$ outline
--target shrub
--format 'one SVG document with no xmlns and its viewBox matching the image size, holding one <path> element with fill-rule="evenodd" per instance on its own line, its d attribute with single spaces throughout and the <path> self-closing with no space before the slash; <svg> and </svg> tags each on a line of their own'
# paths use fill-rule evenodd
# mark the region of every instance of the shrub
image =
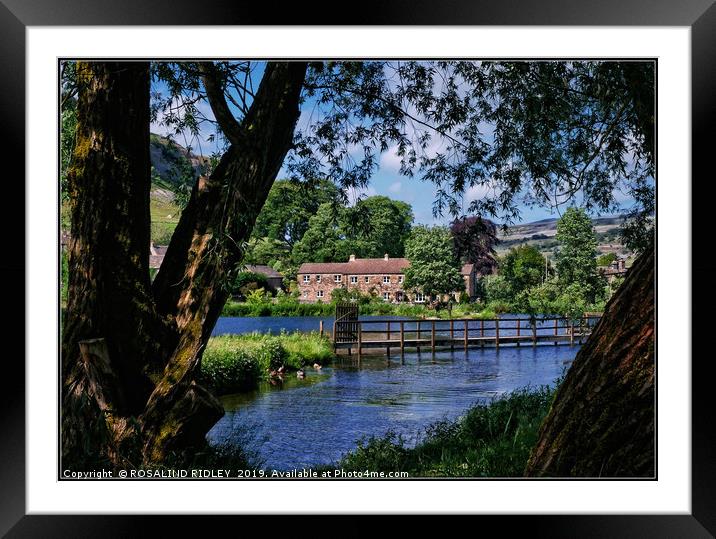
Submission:
<svg viewBox="0 0 716 539">
<path fill-rule="evenodd" d="M 318 332 L 304 333 L 293 332 L 274 335 L 257 333 L 237 335 L 224 335 L 211 338 L 203 355 L 200 374 L 200 380 L 219 394 L 244 391 L 255 387 L 260 380 L 268 378 L 269 372 L 283 365 L 289 370 L 294 370 L 306 365 L 316 363 L 325 364 L 330 362 L 334 356 L 330 342 L 326 337 L 321 337 Z"/>
<path fill-rule="evenodd" d="M 404 439 L 391 432 L 382 437 L 374 437 L 360 441 L 357 449 L 345 455 L 337 466 L 348 470 L 393 471 L 407 471 L 411 477 L 511 477 L 522 476 L 532 448 L 536 444 L 539 427 L 551 404 L 555 390 L 545 386 L 537 389 L 528 388 L 515 391 L 488 404 L 480 404 L 473 407 L 460 419 L 453 421 L 439 421 L 426 428 L 414 448 L 406 447 Z"/>
</svg>

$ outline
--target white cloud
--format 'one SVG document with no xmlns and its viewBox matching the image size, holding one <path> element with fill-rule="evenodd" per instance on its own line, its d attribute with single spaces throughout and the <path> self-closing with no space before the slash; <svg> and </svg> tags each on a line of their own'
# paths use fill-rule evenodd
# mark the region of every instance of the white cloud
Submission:
<svg viewBox="0 0 716 539">
<path fill-rule="evenodd" d="M 389 192 L 396 193 L 396 194 L 400 192 L 402 188 L 402 183 L 399 181 L 397 181 L 393 183 L 388 187 Z"/>
<path fill-rule="evenodd" d="M 360 199 L 368 197 L 375 196 L 378 194 L 373 186 L 369 186 L 365 187 L 357 188 L 351 187 L 347 189 L 347 193 L 349 205 L 353 207 L 360 197 Z"/>
</svg>

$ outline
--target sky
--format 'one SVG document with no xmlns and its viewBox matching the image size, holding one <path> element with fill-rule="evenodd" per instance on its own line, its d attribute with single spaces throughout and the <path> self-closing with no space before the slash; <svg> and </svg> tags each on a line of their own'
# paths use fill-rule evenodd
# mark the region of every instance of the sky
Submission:
<svg viewBox="0 0 716 539">
<path fill-rule="evenodd" d="M 440 225 L 449 224 L 453 219 L 451 215 L 433 216 L 433 202 L 435 198 L 435 187 L 432 183 L 420 180 L 418 174 L 411 178 L 399 174 L 400 160 L 392 147 L 379 158 L 379 167 L 372 177 L 369 186 L 358 191 L 349 191 L 348 195 L 349 201 L 354 201 L 359 197 L 381 195 L 409 203 L 413 209 L 415 224 Z M 184 146 L 191 146 L 194 154 L 209 155 L 219 149 L 217 141 L 212 142 L 207 139 L 216 132 L 213 124 L 206 122 L 201 126 L 198 140 L 184 134 L 174 135 L 174 141 Z M 559 218 L 560 214 L 556 210 L 543 207 L 531 207 L 521 202 L 518 205 L 520 212 L 519 222 L 526 223 L 551 218 Z M 463 206 L 466 210 L 471 201 L 480 197 L 484 188 L 476 186 L 467 190 L 463 197 Z M 298 124 L 299 128 L 309 122 L 314 103 L 308 101 L 303 104 Z M 151 126 L 151 132 L 165 136 L 169 129 L 162 123 L 162 115 Z M 210 120 L 214 119 L 210 106 L 205 100 L 197 103 L 198 110 Z M 633 200 L 622 193 L 614 193 L 622 208 L 626 209 L 633 204 Z M 263 72 L 264 65 L 258 63 L 252 74 L 255 89 Z M 164 82 L 152 81 L 152 92 L 166 94 L 167 88 Z M 279 179 L 287 175 L 283 167 L 278 175 Z M 238 109 L 230 104 L 236 114 Z"/>
</svg>

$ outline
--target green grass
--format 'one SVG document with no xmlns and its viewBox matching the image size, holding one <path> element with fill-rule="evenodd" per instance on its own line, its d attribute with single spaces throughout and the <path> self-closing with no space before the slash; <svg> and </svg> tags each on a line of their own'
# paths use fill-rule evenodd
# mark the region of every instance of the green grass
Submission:
<svg viewBox="0 0 716 539">
<path fill-rule="evenodd" d="M 390 433 L 382 437 L 372 437 L 361 441 L 357 449 L 346 455 L 336 466 L 349 471 L 405 471 L 412 477 L 515 477 L 522 476 L 532 448 L 536 443 L 539 426 L 548 412 L 556 390 L 545 386 L 537 389 L 529 388 L 515 391 L 486 405 L 478 405 L 468 410 L 464 416 L 455 421 L 440 421 L 427 428 L 415 448 L 409 448 L 400 436 Z"/>
<path fill-rule="evenodd" d="M 181 211 L 178 206 L 164 197 L 153 193 L 150 198 L 151 230 L 151 239 L 155 244 L 164 245 L 168 244 L 180 218 Z"/>
<path fill-rule="evenodd" d="M 210 387 L 218 394 L 224 394 L 249 390 L 255 387 L 259 381 L 267 379 L 270 371 L 284 365 L 287 370 L 296 370 L 304 366 L 318 363 L 322 365 L 330 362 L 334 357 L 330 341 L 316 332 L 306 333 L 283 333 L 279 335 L 260 334 L 255 332 L 250 334 L 217 336 L 210 339 L 203 355 L 200 377 L 201 381 Z"/>
</svg>

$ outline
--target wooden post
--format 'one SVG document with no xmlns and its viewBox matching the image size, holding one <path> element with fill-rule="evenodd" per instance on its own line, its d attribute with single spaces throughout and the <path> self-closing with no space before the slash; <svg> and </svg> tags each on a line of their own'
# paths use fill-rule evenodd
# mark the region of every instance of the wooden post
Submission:
<svg viewBox="0 0 716 539">
<path fill-rule="evenodd" d="M 537 323 L 535 319 L 533 322 L 532 320 L 533 339 L 533 347 L 536 346 L 537 340 Z"/>
<path fill-rule="evenodd" d="M 450 333 L 451 347 L 451 351 L 454 351 L 454 323 L 453 319 L 450 319 Z"/>
<path fill-rule="evenodd" d="M 465 319 L 464 324 L 464 349 L 467 353 L 468 347 L 468 343 L 469 327 L 469 323 L 467 319 Z"/>
<path fill-rule="evenodd" d="M 332 334 L 333 340 L 333 348 L 334 354 L 336 351 L 336 331 L 337 321 L 334 320 L 333 325 L 333 330 Z"/>
<path fill-rule="evenodd" d="M 557 337 L 558 335 L 558 325 L 559 319 L 557 318 L 555 318 L 554 323 L 554 336 Z M 554 345 L 557 345 L 558 343 L 558 342 L 555 338 Z"/>
<path fill-rule="evenodd" d="M 321 338 L 323 337 L 324 329 L 324 323 L 322 319 L 320 320 L 319 321 L 319 334 Z"/>
<path fill-rule="evenodd" d="M 390 321 L 387 321 L 387 344 L 386 348 L 388 360 L 389 360 L 390 356 L 390 343 L 389 343 L 391 338 L 390 325 Z"/>
<path fill-rule="evenodd" d="M 484 319 L 481 319 L 480 328 L 480 336 L 483 337 L 484 337 Z M 481 338 L 480 343 L 481 348 L 484 348 L 485 342 L 483 338 L 482 340 Z"/>
<path fill-rule="evenodd" d="M 518 347 L 520 346 L 520 336 L 521 334 L 520 329 L 521 325 L 521 321 L 518 317 L 517 322 L 516 332 L 517 340 L 516 342 Z"/>
<path fill-rule="evenodd" d="M 359 321 L 357 324 L 358 350 L 358 354 L 359 362 L 362 354 L 362 325 Z"/>
<path fill-rule="evenodd" d="M 418 320 L 416 329 L 417 329 L 416 337 L 417 343 L 417 353 L 420 354 L 421 350 L 420 343 L 419 343 L 421 336 L 421 324 L 420 320 Z"/>
<path fill-rule="evenodd" d="M 431 343 L 432 355 L 435 356 L 435 320 L 432 320 L 431 331 Z"/>
<path fill-rule="evenodd" d="M 404 355 L 405 344 L 404 339 L 404 321 L 400 321 L 400 345 L 401 361 Z"/>
<path fill-rule="evenodd" d="M 570 320 L 570 346 L 573 346 L 574 342 L 574 325 L 573 320 Z"/>
<path fill-rule="evenodd" d="M 497 348 L 499 348 L 499 319 L 495 319 L 495 343 Z"/>
</svg>

